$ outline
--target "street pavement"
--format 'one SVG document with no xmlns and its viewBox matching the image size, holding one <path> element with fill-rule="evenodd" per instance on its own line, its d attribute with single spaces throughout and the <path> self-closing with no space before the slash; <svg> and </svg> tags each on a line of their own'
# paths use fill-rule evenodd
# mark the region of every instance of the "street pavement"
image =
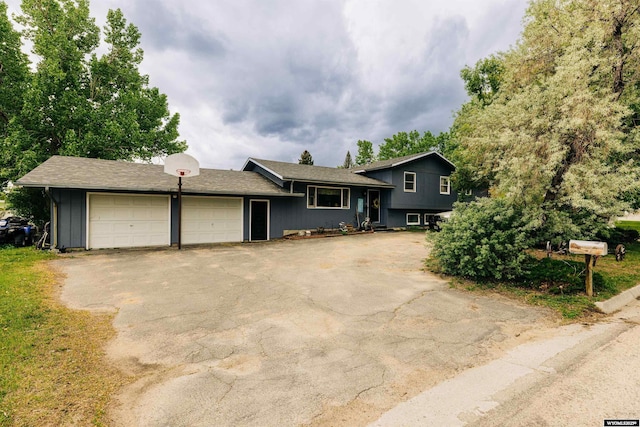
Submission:
<svg viewBox="0 0 640 427">
<path fill-rule="evenodd" d="M 604 321 L 594 324 L 575 324 L 559 327 L 550 336 L 515 347 L 503 356 L 482 366 L 472 368 L 425 391 L 390 410 L 370 425 L 378 427 L 419 426 L 603 426 L 606 420 L 640 420 L 640 302 L 636 300 Z"/>
</svg>

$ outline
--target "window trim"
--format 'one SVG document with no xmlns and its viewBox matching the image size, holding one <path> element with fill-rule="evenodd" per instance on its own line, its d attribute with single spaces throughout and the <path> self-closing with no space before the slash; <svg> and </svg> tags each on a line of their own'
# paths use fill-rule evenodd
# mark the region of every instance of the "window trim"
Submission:
<svg viewBox="0 0 640 427">
<path fill-rule="evenodd" d="M 350 209 L 351 196 L 349 187 L 333 187 L 329 186 L 307 185 L 307 195 L 306 200 L 307 209 L 330 209 L 334 210 L 343 209 Z M 319 188 L 335 190 L 340 190 L 340 200 L 341 206 L 338 207 L 320 206 L 317 205 L 318 198 L 317 189 Z M 310 201 L 310 195 L 313 188 L 313 205 L 309 203 Z M 346 191 L 346 197 L 347 205 L 344 207 L 345 195 Z"/>
<path fill-rule="evenodd" d="M 421 214 L 419 213 L 407 213 L 406 216 L 406 225 L 409 226 L 418 226 L 422 224 L 420 222 L 421 218 Z M 410 216 L 413 215 L 417 217 L 417 222 L 410 222 L 409 220 L 409 216 Z"/>
<path fill-rule="evenodd" d="M 439 186 L 439 190 L 441 195 L 450 195 L 451 193 L 451 186 L 450 177 L 448 176 L 440 176 Z M 446 185 L 446 192 L 443 192 L 443 185 Z M 446 180 L 446 184 L 443 184 L 443 179 Z"/>
<path fill-rule="evenodd" d="M 417 190 L 417 176 L 416 172 L 404 171 L 404 192 L 408 192 L 415 193 Z M 412 183 L 412 189 L 407 189 L 407 183 L 410 183 L 408 182 Z M 407 176 L 413 176 L 413 181 L 409 181 L 407 180 Z"/>
</svg>

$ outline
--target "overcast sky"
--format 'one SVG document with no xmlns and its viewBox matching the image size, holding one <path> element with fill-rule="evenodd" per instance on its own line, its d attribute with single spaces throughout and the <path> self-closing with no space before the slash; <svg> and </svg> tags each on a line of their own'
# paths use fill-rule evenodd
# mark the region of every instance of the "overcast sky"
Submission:
<svg viewBox="0 0 640 427">
<path fill-rule="evenodd" d="M 92 0 L 91 11 L 99 26 L 103 26 L 108 9 L 121 8 L 127 20 L 138 27 L 142 35 L 141 45 L 146 55 L 140 71 L 150 76 L 150 83 L 168 96 L 171 111 L 181 114 L 180 135 L 189 145 L 187 152 L 198 159 L 203 168 L 240 169 L 248 157 L 297 162 L 302 150 L 310 150 L 316 165 L 336 166 L 342 163 L 348 149 L 355 158 L 357 139 L 367 139 L 376 145 L 399 131 L 448 131 L 455 113 L 467 98 L 459 70 L 492 53 L 507 49 L 517 41 L 527 0 L 222 0 L 203 1 L 165 0 Z M 19 13 L 20 0 L 6 0 L 10 13 Z"/>
</svg>

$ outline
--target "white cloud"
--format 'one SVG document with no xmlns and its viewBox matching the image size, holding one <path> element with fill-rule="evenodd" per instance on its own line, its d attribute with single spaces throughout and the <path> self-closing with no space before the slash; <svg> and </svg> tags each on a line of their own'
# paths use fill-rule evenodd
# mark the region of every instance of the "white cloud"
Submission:
<svg viewBox="0 0 640 427">
<path fill-rule="evenodd" d="M 438 132 L 448 129 L 452 122 L 452 114 L 466 98 L 459 72 L 461 68 L 499 50 L 504 50 L 516 42 L 527 0 L 449 0 L 445 2 L 410 0 L 345 0 L 341 1 L 285 0 L 229 2 L 221 1 L 184 3 L 177 0 L 94 0 L 91 7 L 98 24 L 103 26 L 108 8 L 121 7 L 127 20 L 140 28 L 145 58 L 140 71 L 150 75 L 151 84 L 167 94 L 171 109 L 181 114 L 181 138 L 186 139 L 190 147 L 188 152 L 198 158 L 204 167 L 239 169 L 249 156 L 296 162 L 302 150 L 309 149 L 318 165 L 340 165 L 348 149 L 355 155 L 357 139 L 367 139 L 377 144 L 397 132 L 413 130 Z M 18 12 L 19 0 L 8 0 L 10 12 Z"/>
</svg>

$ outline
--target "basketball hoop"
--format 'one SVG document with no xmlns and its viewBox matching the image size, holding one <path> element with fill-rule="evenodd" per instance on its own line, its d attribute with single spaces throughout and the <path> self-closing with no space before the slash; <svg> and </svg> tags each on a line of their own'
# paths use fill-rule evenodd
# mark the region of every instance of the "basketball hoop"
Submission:
<svg viewBox="0 0 640 427">
<path fill-rule="evenodd" d="M 168 156 L 165 160 L 164 169 L 165 173 L 179 177 L 193 177 L 199 175 L 199 163 L 195 158 L 183 153 L 179 153 Z"/>
<path fill-rule="evenodd" d="M 181 249 L 181 228 L 182 219 L 182 177 L 194 177 L 199 175 L 200 171 L 199 166 L 199 162 L 193 157 L 183 153 L 178 153 L 169 156 L 165 159 L 164 168 L 164 172 L 178 177 L 178 249 Z"/>
</svg>

